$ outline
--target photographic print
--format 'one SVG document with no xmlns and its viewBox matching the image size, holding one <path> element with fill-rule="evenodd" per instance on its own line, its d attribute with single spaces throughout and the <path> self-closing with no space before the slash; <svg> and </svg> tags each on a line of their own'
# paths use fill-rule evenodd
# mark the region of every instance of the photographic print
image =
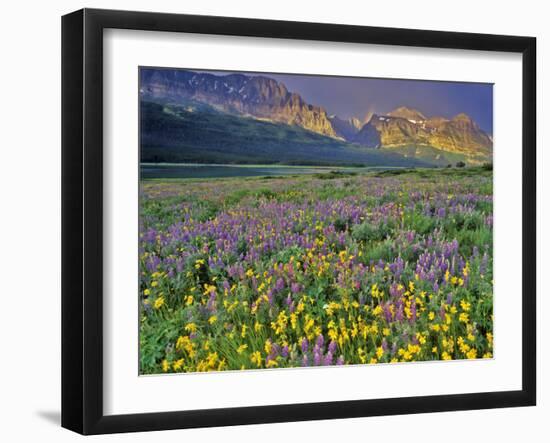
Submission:
<svg viewBox="0 0 550 443">
<path fill-rule="evenodd" d="M 139 225 L 140 375 L 212 371 L 318 367 L 337 365 L 381 364 L 491 358 L 493 354 L 493 84 L 311 75 L 284 73 L 229 72 L 161 67 L 139 67 L 140 180 Z"/>
</svg>

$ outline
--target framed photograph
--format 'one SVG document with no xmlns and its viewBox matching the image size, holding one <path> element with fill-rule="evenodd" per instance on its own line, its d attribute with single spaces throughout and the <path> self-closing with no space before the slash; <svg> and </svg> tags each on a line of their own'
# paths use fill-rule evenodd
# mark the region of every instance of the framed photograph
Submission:
<svg viewBox="0 0 550 443">
<path fill-rule="evenodd" d="M 230 18 L 84 9 L 62 17 L 62 426 L 83 434 L 92 434 L 536 405 L 535 273 L 536 243 L 535 38 Z"/>
</svg>

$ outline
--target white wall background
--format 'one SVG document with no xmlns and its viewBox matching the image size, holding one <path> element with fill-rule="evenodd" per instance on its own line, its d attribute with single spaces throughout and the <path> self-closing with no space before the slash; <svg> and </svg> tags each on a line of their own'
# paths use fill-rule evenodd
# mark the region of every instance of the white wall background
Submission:
<svg viewBox="0 0 550 443">
<path fill-rule="evenodd" d="M 209 0 L 185 2 L 131 0 L 91 1 L 86 2 L 54 0 L 49 2 L 12 1 L 3 5 L 1 33 L 0 104 L 1 139 L 0 201 L 0 349 L 0 436 L 3 441 L 76 441 L 84 438 L 59 427 L 60 403 L 60 15 L 82 7 L 127 9 L 366 25 L 537 36 L 538 40 L 539 258 L 539 323 L 538 407 L 297 423 L 95 437 L 93 441 L 175 441 L 272 442 L 306 440 L 320 442 L 348 439 L 420 442 L 441 441 L 544 441 L 550 433 L 546 425 L 550 410 L 550 389 L 546 377 L 550 367 L 548 347 L 550 328 L 543 314 L 548 304 L 544 297 L 550 286 L 542 274 L 550 265 L 550 257 L 542 252 L 549 245 L 549 235 L 539 228 L 550 221 L 549 206 L 542 201 L 550 194 L 549 180 L 543 178 L 543 168 L 550 173 L 549 155 L 542 155 L 544 124 L 550 120 L 550 91 L 543 88 L 542 79 L 550 74 L 550 36 L 544 2 L 534 0 L 489 2 L 466 0 L 450 5 L 437 0 L 360 2 L 352 0 L 310 1 L 280 0 L 268 2 Z"/>
</svg>

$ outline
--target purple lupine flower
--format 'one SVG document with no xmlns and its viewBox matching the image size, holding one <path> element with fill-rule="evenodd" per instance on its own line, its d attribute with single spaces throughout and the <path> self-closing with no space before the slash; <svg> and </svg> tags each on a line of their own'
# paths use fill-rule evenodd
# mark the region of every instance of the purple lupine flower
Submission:
<svg viewBox="0 0 550 443">
<path fill-rule="evenodd" d="M 484 252 L 484 254 L 481 261 L 479 271 L 481 275 L 485 274 L 487 268 L 488 262 L 488 257 L 487 252 Z"/>
<path fill-rule="evenodd" d="M 284 281 L 282 278 L 278 278 L 276 282 L 275 288 L 277 291 L 281 291 L 284 287 L 285 286 Z"/>
<path fill-rule="evenodd" d="M 416 321 L 416 303 L 414 299 L 413 300 L 411 303 L 410 311 L 411 313 L 411 318 L 410 320 L 412 323 Z"/>
<path fill-rule="evenodd" d="M 321 363 L 321 354 L 319 352 L 315 352 L 314 355 L 314 364 L 315 366 L 319 366 Z"/>
<path fill-rule="evenodd" d="M 300 292 L 301 288 L 301 286 L 297 283 L 292 283 L 291 285 L 291 289 L 292 293 L 296 294 Z"/>
<path fill-rule="evenodd" d="M 323 364 L 327 366 L 332 365 L 333 363 L 333 355 L 330 351 L 328 352 L 327 352 L 324 358 Z"/>
<path fill-rule="evenodd" d="M 316 340 L 316 346 L 320 347 L 318 348 L 323 348 L 324 344 L 324 336 L 321 334 L 319 334 Z"/>
<path fill-rule="evenodd" d="M 391 323 L 393 319 L 393 317 L 390 306 L 390 303 L 384 303 L 383 308 L 385 319 L 387 323 Z"/>
<path fill-rule="evenodd" d="M 304 354 L 308 351 L 308 348 L 309 344 L 307 338 L 303 338 L 302 342 L 301 343 L 301 349 Z"/>
<path fill-rule="evenodd" d="M 216 298 L 216 294 L 213 290 L 212 292 L 211 290 L 210 295 L 207 305 L 207 309 L 211 311 L 214 310 L 215 310 Z"/>
<path fill-rule="evenodd" d="M 281 347 L 277 343 L 273 343 L 272 346 L 272 348 L 270 353 L 271 359 L 274 359 L 279 355 L 281 351 Z"/>
<path fill-rule="evenodd" d="M 337 348 L 337 344 L 336 341 L 332 340 L 331 340 L 328 347 L 328 351 L 332 354 L 335 354 Z"/>
<path fill-rule="evenodd" d="M 302 366 L 305 367 L 309 366 L 309 360 L 307 355 L 304 355 L 302 359 Z"/>
<path fill-rule="evenodd" d="M 426 242 L 426 246 L 429 248 L 431 248 L 433 244 L 433 239 L 431 235 L 429 235 L 427 240 Z"/>
<path fill-rule="evenodd" d="M 344 357 L 341 355 L 340 355 L 337 360 L 336 362 L 337 366 L 338 364 L 339 366 L 344 365 Z"/>
<path fill-rule="evenodd" d="M 289 354 L 289 349 L 288 345 L 284 345 L 281 351 L 281 356 L 285 358 L 287 358 Z"/>
<path fill-rule="evenodd" d="M 395 316 L 396 320 L 400 322 L 402 321 L 404 317 L 403 306 L 401 302 L 399 302 L 398 305 Z"/>
<path fill-rule="evenodd" d="M 152 255 L 146 262 L 146 267 L 149 272 L 153 272 L 157 270 L 161 262 L 161 259 L 155 255 Z"/>
</svg>

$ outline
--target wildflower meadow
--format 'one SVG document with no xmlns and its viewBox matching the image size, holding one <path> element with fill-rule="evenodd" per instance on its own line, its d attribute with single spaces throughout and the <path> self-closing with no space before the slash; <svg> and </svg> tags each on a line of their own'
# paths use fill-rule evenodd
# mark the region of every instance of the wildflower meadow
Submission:
<svg viewBox="0 0 550 443">
<path fill-rule="evenodd" d="M 492 252 L 493 232 L 492 171 L 485 167 L 352 173 L 334 172 L 280 177 L 245 177 L 210 179 L 142 180 L 140 195 L 140 374 L 144 374 L 410 362 L 419 361 L 493 358 L 493 309 Z"/>
</svg>

